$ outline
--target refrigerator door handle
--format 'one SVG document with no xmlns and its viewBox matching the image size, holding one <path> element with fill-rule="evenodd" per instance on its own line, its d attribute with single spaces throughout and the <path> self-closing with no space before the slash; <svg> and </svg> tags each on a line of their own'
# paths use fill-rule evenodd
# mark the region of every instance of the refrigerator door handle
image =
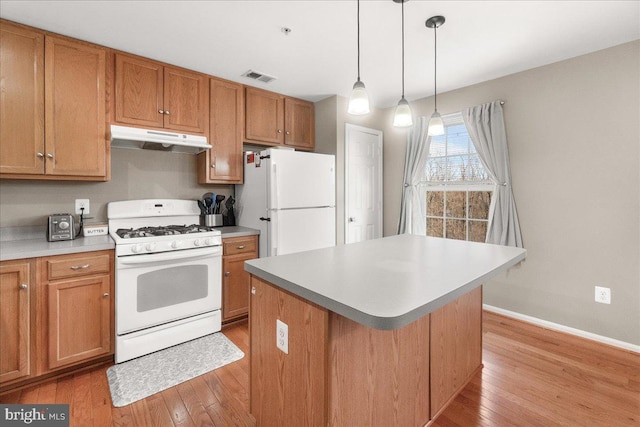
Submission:
<svg viewBox="0 0 640 427">
<path fill-rule="evenodd" d="M 271 218 L 265 217 L 260 217 L 259 220 L 262 221 L 271 221 Z"/>
</svg>

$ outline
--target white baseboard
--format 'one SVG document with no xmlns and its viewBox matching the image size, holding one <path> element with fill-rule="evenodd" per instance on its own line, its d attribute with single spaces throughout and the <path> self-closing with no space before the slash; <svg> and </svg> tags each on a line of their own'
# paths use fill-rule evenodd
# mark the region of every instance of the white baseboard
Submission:
<svg viewBox="0 0 640 427">
<path fill-rule="evenodd" d="M 535 325 L 584 338 L 627 350 L 637 353 L 640 353 L 640 345 L 633 344 L 603 336 L 563 325 L 522 314 L 497 307 L 483 304 L 483 309 L 492 312 L 527 322 Z"/>
</svg>

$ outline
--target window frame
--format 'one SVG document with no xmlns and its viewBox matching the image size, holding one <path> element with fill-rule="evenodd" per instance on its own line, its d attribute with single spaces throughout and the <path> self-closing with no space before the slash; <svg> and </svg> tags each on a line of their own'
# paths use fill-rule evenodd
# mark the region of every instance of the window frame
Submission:
<svg viewBox="0 0 640 427">
<path fill-rule="evenodd" d="M 421 204 L 421 208 L 423 220 L 426 224 L 428 218 L 443 219 L 443 225 L 442 236 L 446 239 L 446 220 L 464 220 L 467 225 L 465 228 L 465 240 L 469 240 L 469 229 L 468 225 L 469 221 L 479 221 L 486 222 L 488 227 L 489 217 L 492 210 L 493 200 L 493 195 L 496 189 L 496 184 L 489 175 L 486 180 L 478 181 L 428 181 L 426 175 L 426 170 L 427 164 L 425 164 L 425 176 L 419 185 Z M 487 219 L 469 217 L 469 192 L 491 192 L 491 199 Z M 465 192 L 465 218 L 451 217 L 447 217 L 447 199 L 446 192 Z M 427 192 L 444 192 L 443 213 L 441 217 L 427 214 Z M 445 131 L 448 127 L 463 124 L 462 113 L 458 112 L 442 116 L 445 126 Z M 450 155 L 447 153 L 443 156 L 438 156 L 438 158 L 449 158 L 459 156 L 468 156 L 474 153 L 468 152 L 467 153 Z M 469 136 L 469 144 L 473 143 Z M 478 155 L 474 146 L 474 151 L 480 160 Z M 427 161 L 433 157 L 428 156 Z M 445 146 L 448 148 L 448 140 Z"/>
</svg>

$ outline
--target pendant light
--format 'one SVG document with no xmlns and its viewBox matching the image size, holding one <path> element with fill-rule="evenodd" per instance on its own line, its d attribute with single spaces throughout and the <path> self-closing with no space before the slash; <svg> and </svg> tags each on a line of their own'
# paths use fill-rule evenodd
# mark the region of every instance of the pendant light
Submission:
<svg viewBox="0 0 640 427">
<path fill-rule="evenodd" d="M 444 135 L 444 124 L 442 119 L 437 110 L 437 28 L 444 24 L 445 20 L 445 16 L 433 16 L 425 22 L 426 27 L 434 29 L 434 112 L 431 117 L 429 122 L 428 131 L 428 136 Z"/>
<path fill-rule="evenodd" d="M 362 115 L 370 113 L 369 98 L 364 84 L 360 79 L 360 5 L 360 0 L 357 0 L 357 64 L 358 72 L 357 81 L 354 83 L 348 106 L 348 113 L 355 115 Z"/>
<path fill-rule="evenodd" d="M 405 127 L 412 126 L 413 123 L 412 118 L 412 112 L 410 107 L 404 96 L 404 57 L 404 3 L 409 0 L 392 0 L 397 3 L 401 3 L 402 9 L 402 96 L 396 108 L 393 123 L 393 127 Z"/>
</svg>

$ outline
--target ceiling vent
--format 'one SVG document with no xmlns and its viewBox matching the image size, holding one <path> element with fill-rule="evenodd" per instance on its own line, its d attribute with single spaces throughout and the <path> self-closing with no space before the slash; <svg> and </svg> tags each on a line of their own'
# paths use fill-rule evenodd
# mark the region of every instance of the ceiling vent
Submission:
<svg viewBox="0 0 640 427">
<path fill-rule="evenodd" d="M 249 70 L 241 76 L 256 80 L 266 83 L 270 83 L 272 81 L 276 79 L 276 77 L 267 75 L 257 71 L 251 70 Z"/>
</svg>

